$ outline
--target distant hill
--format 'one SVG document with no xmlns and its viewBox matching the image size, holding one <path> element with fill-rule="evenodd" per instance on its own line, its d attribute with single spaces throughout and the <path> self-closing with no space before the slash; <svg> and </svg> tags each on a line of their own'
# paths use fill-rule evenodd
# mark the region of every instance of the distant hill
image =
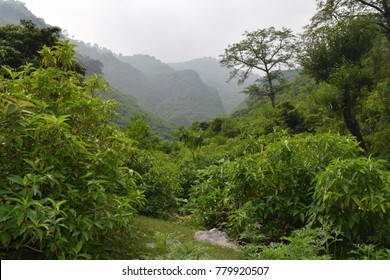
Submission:
<svg viewBox="0 0 390 280">
<path fill-rule="evenodd" d="M 184 62 L 168 64 L 173 68 L 177 70 L 181 70 L 190 69 L 195 71 L 199 73 L 200 77 L 205 83 L 214 88 L 218 90 L 220 96 L 223 103 L 224 107 L 229 114 L 247 98 L 244 94 L 240 93 L 246 87 L 254 83 L 254 81 L 261 76 L 256 75 L 252 75 L 243 85 L 238 85 L 237 80 L 227 81 L 229 79 L 230 73 L 229 69 L 220 66 L 218 59 L 208 57 L 191 60 Z"/>
<path fill-rule="evenodd" d="M 157 135 L 165 139 L 173 139 L 173 135 L 176 131 L 176 127 L 174 124 L 167 121 L 155 114 L 149 111 L 138 105 L 136 99 L 132 96 L 128 94 L 123 93 L 118 90 L 114 89 L 107 92 L 104 98 L 112 99 L 116 100 L 119 105 L 118 110 L 117 108 L 118 118 L 115 122 L 120 126 L 124 126 L 128 124 L 131 116 L 136 115 L 141 115 L 145 116 L 148 124 L 152 129 L 152 134 Z M 91 59 L 90 57 L 84 56 L 78 53 L 77 56 L 81 63 L 87 67 L 87 75 L 98 74 L 103 74 L 103 63 L 99 60 Z"/>
<path fill-rule="evenodd" d="M 173 135 L 176 130 L 175 125 L 163 119 L 157 115 L 143 108 L 136 103 L 136 98 L 129 94 L 122 94 L 119 89 L 106 93 L 108 94 L 104 97 L 116 100 L 121 106 L 117 109 L 118 117 L 117 123 L 121 126 L 126 125 L 129 121 L 131 115 L 144 115 L 148 124 L 152 129 L 153 133 L 158 135 L 163 138 L 173 138 Z M 39 28 L 47 27 L 43 19 L 40 19 L 36 17 L 26 8 L 24 4 L 18 1 L 10 0 L 0 0 L 0 26 L 8 24 L 19 24 L 21 19 L 25 19 L 30 20 L 35 23 Z M 77 57 L 87 68 L 87 74 L 90 75 L 94 73 L 103 74 L 103 64 L 100 60 L 91 58 L 87 56 L 77 53 Z M 127 70 L 132 66 L 125 63 L 118 63 Z M 107 54 L 108 58 L 102 60 L 108 62 L 112 61 L 110 58 L 110 54 Z M 114 78 L 128 80 L 128 77 L 118 76 Z M 107 64 L 108 69 L 118 67 L 115 65 Z M 139 71 L 134 69 L 134 73 L 138 73 L 142 75 Z"/>
<path fill-rule="evenodd" d="M 159 115 L 175 123 L 180 124 L 188 125 L 196 120 L 210 119 L 224 113 L 224 108 L 221 99 L 217 90 L 204 83 L 199 74 L 193 70 L 182 70 L 178 71 L 156 59 L 156 58 L 146 55 L 136 55 L 134 56 L 121 56 L 120 59 L 131 64 L 145 74 L 150 84 L 150 92 L 152 103 L 150 108 Z"/>
<path fill-rule="evenodd" d="M 229 86 L 225 87 L 225 82 L 228 76 L 218 72 L 214 78 L 206 72 L 214 73 L 216 69 L 220 69 L 217 61 L 211 61 L 210 65 L 205 65 L 198 75 L 198 69 L 187 67 L 175 67 L 165 64 L 153 57 L 145 55 L 125 56 L 116 55 L 112 51 L 78 41 L 72 41 L 78 45 L 77 50 L 79 59 L 93 68 L 100 65 L 105 78 L 111 86 L 130 98 L 128 104 L 144 107 L 149 111 L 158 115 L 168 122 L 175 124 L 182 124 L 186 126 L 197 120 L 207 120 L 219 116 L 224 112 L 232 110 L 243 98 L 237 93 L 241 90 L 230 90 Z M 30 19 L 39 26 L 45 27 L 44 20 L 36 18 L 21 2 L 13 0 L 0 0 L 0 14 L 1 24 L 18 24 L 20 19 Z M 230 83 L 233 88 L 235 83 Z M 123 102 L 123 95 L 120 100 Z M 210 66 L 209 70 L 205 69 Z"/>
<path fill-rule="evenodd" d="M 84 56 L 100 60 L 103 64 L 103 72 L 108 82 L 114 87 L 126 94 L 134 96 L 138 104 L 155 113 L 166 120 L 175 124 L 181 124 L 187 126 L 197 120 L 208 120 L 217 116 L 224 112 L 224 108 L 220 97 L 217 90 L 205 84 L 201 79 L 198 73 L 192 70 L 178 71 L 156 59 L 156 58 L 146 55 L 124 56 L 115 55 L 111 51 L 79 42 L 77 43 L 77 51 Z"/>
<path fill-rule="evenodd" d="M 0 0 L 0 26 L 8 24 L 15 24 L 15 25 L 19 24 L 21 18 L 22 19 L 31 20 L 35 25 L 41 28 L 45 27 L 46 25 L 43 19 L 38 18 L 28 10 L 25 6 L 25 4 L 19 1 L 11 0 Z"/>
</svg>

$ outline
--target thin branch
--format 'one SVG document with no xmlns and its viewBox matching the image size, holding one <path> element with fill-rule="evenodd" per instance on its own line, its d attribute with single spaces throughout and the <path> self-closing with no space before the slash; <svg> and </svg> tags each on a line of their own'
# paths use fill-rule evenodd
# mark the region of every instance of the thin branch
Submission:
<svg viewBox="0 0 390 280">
<path fill-rule="evenodd" d="M 364 0 L 356 0 L 359 2 L 376 10 L 382 14 L 384 15 L 387 13 L 379 7 L 375 5 Z"/>
</svg>

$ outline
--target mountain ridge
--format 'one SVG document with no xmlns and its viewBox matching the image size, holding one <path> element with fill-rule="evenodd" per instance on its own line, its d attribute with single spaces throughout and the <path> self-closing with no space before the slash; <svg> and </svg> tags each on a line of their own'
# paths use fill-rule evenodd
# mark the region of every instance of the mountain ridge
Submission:
<svg viewBox="0 0 390 280">
<path fill-rule="evenodd" d="M 111 51 L 90 46 L 82 42 L 75 42 L 77 46 L 76 50 L 81 54 L 102 61 L 103 65 L 103 72 L 107 80 L 111 85 L 124 93 L 134 96 L 138 104 L 155 113 L 167 120 L 177 125 L 183 125 L 187 126 L 194 121 L 199 120 L 207 120 L 219 116 L 225 111 L 221 100 L 218 91 L 204 83 L 201 79 L 199 74 L 192 70 L 183 71 L 174 69 L 151 56 L 147 55 L 142 55 L 126 56 L 116 55 Z"/>
<path fill-rule="evenodd" d="M 225 90 L 220 81 L 214 81 L 207 78 L 207 70 L 198 71 L 195 67 L 186 67 L 179 69 L 178 65 L 173 66 L 148 55 L 140 55 L 126 56 L 118 55 L 108 49 L 102 48 L 96 45 L 86 44 L 81 41 L 69 40 L 77 45 L 76 50 L 80 59 L 88 62 L 89 65 L 96 66 L 96 61 L 100 61 L 102 65 L 102 73 L 109 84 L 130 98 L 132 103 L 158 115 L 165 120 L 176 125 L 181 124 L 187 126 L 198 120 L 209 120 L 230 111 L 246 98 L 238 94 L 241 90 Z M 43 19 L 39 19 L 32 14 L 22 2 L 14 0 L 1 0 L 0 5 L 9 8 L 0 10 L 2 24 L 15 24 L 18 18 L 26 18 L 42 26 L 48 26 Z M 211 72 L 222 70 L 215 59 Z M 229 77 L 224 69 L 219 75 L 224 76 L 223 81 Z M 3 11 L 13 11 L 6 17 Z"/>
<path fill-rule="evenodd" d="M 260 76 L 255 74 L 251 75 L 246 82 L 241 85 L 238 85 L 237 80 L 228 81 L 230 74 L 230 70 L 221 66 L 216 58 L 210 57 L 204 57 L 202 58 L 198 58 L 187 61 L 174 63 L 169 63 L 168 65 L 177 70 L 190 69 L 196 71 L 204 82 L 218 91 L 223 103 L 226 112 L 231 113 L 246 99 L 245 95 L 240 93 L 244 90 L 244 88 L 255 82 Z"/>
</svg>

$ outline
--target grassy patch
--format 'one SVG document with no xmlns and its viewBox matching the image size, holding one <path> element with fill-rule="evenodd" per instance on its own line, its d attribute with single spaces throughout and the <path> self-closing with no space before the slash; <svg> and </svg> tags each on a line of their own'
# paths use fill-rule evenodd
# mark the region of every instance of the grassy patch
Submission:
<svg viewBox="0 0 390 280">
<path fill-rule="evenodd" d="M 134 224 L 137 238 L 132 245 L 132 257 L 138 259 L 202 259 L 233 260 L 242 258 L 241 252 L 233 249 L 216 246 L 208 245 L 201 242 L 197 242 L 193 241 L 196 230 L 190 227 L 178 223 L 174 221 L 166 221 L 137 215 L 134 219 Z"/>
</svg>

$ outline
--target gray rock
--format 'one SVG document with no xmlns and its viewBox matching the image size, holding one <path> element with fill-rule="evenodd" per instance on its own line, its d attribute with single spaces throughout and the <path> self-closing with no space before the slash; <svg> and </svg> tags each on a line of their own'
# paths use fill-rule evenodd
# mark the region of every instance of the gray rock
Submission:
<svg viewBox="0 0 390 280">
<path fill-rule="evenodd" d="M 217 245 L 222 247 L 226 247 L 235 249 L 239 249 L 239 246 L 231 242 L 228 236 L 225 232 L 220 231 L 215 228 L 208 231 L 199 231 L 195 233 L 194 241 L 200 241 L 213 245 Z"/>
<path fill-rule="evenodd" d="M 157 248 L 157 245 L 154 243 L 147 243 L 146 246 L 148 248 L 153 249 Z"/>
</svg>

